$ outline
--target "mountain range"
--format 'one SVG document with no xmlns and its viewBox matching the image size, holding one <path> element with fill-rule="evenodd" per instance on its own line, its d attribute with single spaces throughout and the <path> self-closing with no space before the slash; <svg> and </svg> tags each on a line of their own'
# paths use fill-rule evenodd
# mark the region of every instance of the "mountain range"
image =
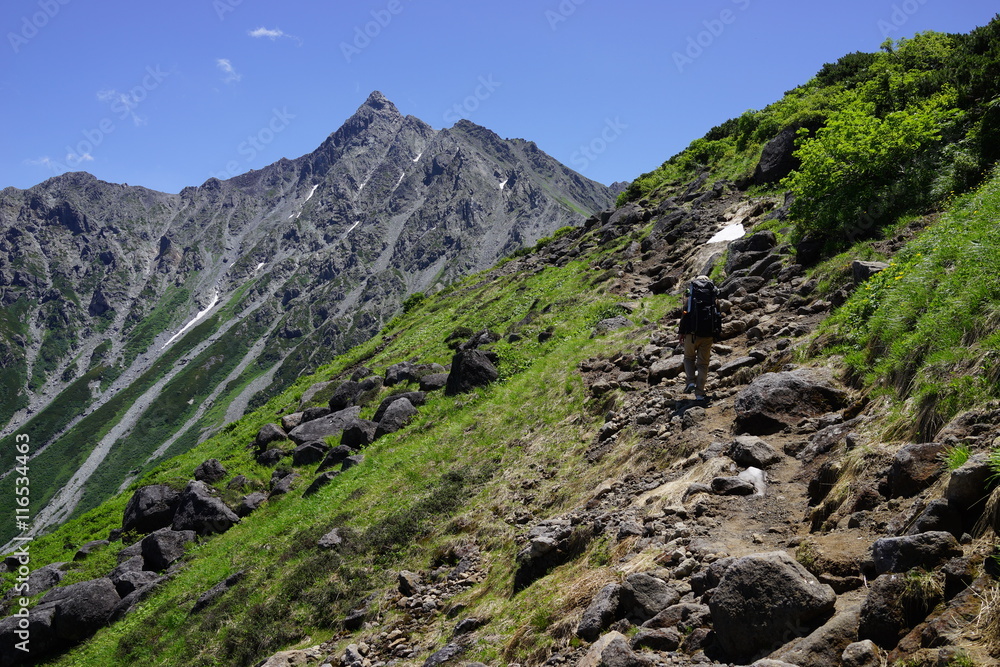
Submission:
<svg viewBox="0 0 1000 667">
<path fill-rule="evenodd" d="M 10 439 L 17 432 L 31 433 L 37 473 L 33 480 L 34 500 L 47 504 L 36 527 L 51 525 L 95 504 L 164 457 L 184 451 L 260 402 L 264 391 L 280 391 L 302 373 L 373 335 L 397 312 L 408 295 L 441 290 L 457 278 L 482 269 L 609 204 L 615 192 L 564 167 L 527 140 L 506 140 L 466 120 L 439 132 L 414 117 L 404 116 L 380 92 L 373 92 L 355 114 L 311 153 L 222 181 L 215 178 L 173 194 L 102 182 L 87 173 L 66 173 L 25 191 L 9 188 L 0 192 L 0 362 L 3 368 L 0 433 Z M 12 537 L 12 523 L 3 521 L 0 539 Z M 4 471 L 14 462 L 6 449 Z"/>
</svg>

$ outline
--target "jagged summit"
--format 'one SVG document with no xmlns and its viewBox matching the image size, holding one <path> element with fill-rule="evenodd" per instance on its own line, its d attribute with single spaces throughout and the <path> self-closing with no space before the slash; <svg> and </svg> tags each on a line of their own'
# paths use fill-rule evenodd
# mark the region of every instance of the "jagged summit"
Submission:
<svg viewBox="0 0 1000 667">
<path fill-rule="evenodd" d="M 375 90 L 367 98 L 363 106 L 372 108 L 376 110 L 381 110 L 385 109 L 398 114 L 399 112 L 393 103 L 389 100 L 379 91 Z"/>
</svg>

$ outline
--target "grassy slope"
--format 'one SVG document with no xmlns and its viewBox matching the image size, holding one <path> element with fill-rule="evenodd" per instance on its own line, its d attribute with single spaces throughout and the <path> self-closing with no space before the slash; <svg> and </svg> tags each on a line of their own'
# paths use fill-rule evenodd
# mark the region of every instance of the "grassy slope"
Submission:
<svg viewBox="0 0 1000 667">
<path fill-rule="evenodd" d="M 312 382 L 332 377 L 360 362 L 378 370 L 407 358 L 448 363 L 452 352 L 443 341 L 458 327 L 519 332 L 522 341 L 498 344 L 503 380 L 487 389 L 459 397 L 432 396 L 412 426 L 369 447 L 364 464 L 343 475 L 310 499 L 299 499 L 315 466 L 299 471 L 306 478 L 289 496 L 273 500 L 237 527 L 192 549 L 188 567 L 130 618 L 103 631 L 83 647 L 53 664 L 248 665 L 271 652 L 310 635 L 313 641 L 332 636 L 339 620 L 366 593 L 389 584 L 396 569 L 426 567 L 432 553 L 474 534 L 490 537 L 480 544 L 492 566 L 487 581 L 468 603 L 494 619 L 493 632 L 508 637 L 532 622 L 519 598 L 509 598 L 516 533 L 522 530 L 504 521 L 522 508 L 520 485 L 538 477 L 537 468 L 559 470 L 558 479 L 544 480 L 552 513 L 567 509 L 606 475 L 607 470 L 584 463 L 582 455 L 602 417 L 601 406 L 589 406 L 576 366 L 583 358 L 629 346 L 630 332 L 590 339 L 593 323 L 620 310 L 593 280 L 602 274 L 579 260 L 562 267 L 470 278 L 396 319 L 378 338 L 355 349 L 190 452 L 162 464 L 142 481 L 184 484 L 197 464 L 209 457 L 218 457 L 232 474 L 246 474 L 254 488 L 265 488 L 272 471 L 256 464 L 245 447 L 262 424 L 294 409 L 303 390 Z M 125 493 L 33 544 L 35 562 L 70 560 L 76 546 L 119 525 Z M 198 615 L 189 615 L 190 606 L 201 593 L 236 570 L 247 570 L 246 578 L 225 604 Z M 352 547 L 344 557 L 323 555 L 312 545 L 333 526 L 350 529 Z M 116 543 L 94 560 L 75 565 L 68 582 L 105 575 L 122 544 Z M 658 320 L 673 303 L 669 297 L 652 297 L 632 319 Z M 531 591 L 539 605 L 555 605 L 562 592 L 549 580 L 544 591 Z M 486 661 L 497 660 L 496 645 L 479 647 Z M 537 334 L 550 329 L 554 336 L 540 345 Z M 532 641 L 551 641 L 543 634 Z"/>
</svg>

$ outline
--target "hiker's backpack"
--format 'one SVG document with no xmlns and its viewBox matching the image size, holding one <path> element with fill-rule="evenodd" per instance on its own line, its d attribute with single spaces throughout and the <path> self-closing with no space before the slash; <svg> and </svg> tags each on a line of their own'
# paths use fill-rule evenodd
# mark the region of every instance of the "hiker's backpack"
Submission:
<svg viewBox="0 0 1000 667">
<path fill-rule="evenodd" d="M 721 338 L 721 314 L 716 304 L 716 287 L 710 280 L 696 280 L 690 284 L 684 310 L 682 332 L 686 334 L 691 333 L 698 337 L 706 337 Z"/>
</svg>

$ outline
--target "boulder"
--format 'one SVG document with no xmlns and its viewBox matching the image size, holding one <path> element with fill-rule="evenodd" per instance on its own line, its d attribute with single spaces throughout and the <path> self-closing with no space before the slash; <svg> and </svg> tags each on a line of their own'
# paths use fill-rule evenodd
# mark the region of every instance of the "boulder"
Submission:
<svg viewBox="0 0 1000 667">
<path fill-rule="evenodd" d="M 718 642 L 724 653 L 737 662 L 746 662 L 767 653 L 784 644 L 792 637 L 805 635 L 831 615 L 837 597 L 831 587 L 817 582 L 814 576 L 785 552 L 778 551 L 739 558 L 727 568 L 709 603 L 712 618 Z"/>
<path fill-rule="evenodd" d="M 661 611 L 652 618 L 642 624 L 642 628 L 654 629 L 661 628 L 675 628 L 686 634 L 695 629 L 707 625 L 711 618 L 710 609 L 705 605 L 693 603 L 679 603 L 666 608 Z"/>
<path fill-rule="evenodd" d="M 65 575 L 63 568 L 68 564 L 61 562 L 46 565 L 30 572 L 27 580 L 28 592 L 33 596 L 49 590 L 59 584 Z M 16 587 L 12 587 L 3 595 L 3 600 L 7 601 L 23 594 Z"/>
<path fill-rule="evenodd" d="M 359 465 L 364 461 L 364 456 L 359 454 L 347 457 L 341 464 L 341 472 L 345 472 L 350 469 Z"/>
<path fill-rule="evenodd" d="M 654 629 L 646 628 L 642 628 L 636 633 L 631 642 L 631 647 L 636 650 L 643 649 L 649 649 L 655 651 L 667 652 L 676 651 L 679 647 L 683 638 L 681 633 L 675 628 L 658 628 Z"/>
<path fill-rule="evenodd" d="M 868 593 L 862 605 L 860 616 L 858 639 L 869 640 L 885 649 L 893 648 L 910 627 L 911 620 L 907 617 L 902 601 L 906 590 L 906 579 L 900 575 L 885 574 L 870 582 Z"/>
<path fill-rule="evenodd" d="M 431 654 L 424 662 L 422 667 L 436 667 L 456 659 L 465 649 L 463 645 L 453 642 Z"/>
<path fill-rule="evenodd" d="M 663 380 L 671 380 L 681 375 L 684 371 L 684 364 L 682 356 L 678 355 L 662 360 L 657 360 L 650 366 L 648 378 L 649 384 L 654 385 L 659 383 Z"/>
<path fill-rule="evenodd" d="M 185 546 L 196 539 L 197 533 L 192 530 L 175 530 L 168 528 L 163 528 L 148 535 L 140 542 L 141 554 L 144 565 L 144 569 L 156 572 L 163 571 L 176 561 L 183 556 Z"/>
<path fill-rule="evenodd" d="M 403 570 L 398 573 L 397 580 L 397 589 L 401 595 L 408 597 L 418 594 L 423 590 L 420 573 Z"/>
<path fill-rule="evenodd" d="M 761 496 L 765 496 L 767 485 L 767 474 L 762 470 L 755 467 L 750 467 L 738 474 L 738 479 L 751 484 L 754 488 L 754 495 Z"/>
<path fill-rule="evenodd" d="M 594 643 L 584 657 L 577 663 L 577 667 L 651 667 L 655 662 L 633 652 L 629 645 L 627 638 L 619 632 L 610 632 Z"/>
<path fill-rule="evenodd" d="M 841 663 L 842 667 L 880 667 L 884 663 L 882 659 L 882 653 L 876 644 L 870 640 L 865 640 L 855 642 L 847 646 L 841 656 Z"/>
<path fill-rule="evenodd" d="M 394 433 L 402 428 L 414 417 L 419 413 L 411 402 L 406 398 L 402 398 L 391 403 L 385 411 L 380 420 L 376 429 L 375 438 L 377 439 L 387 434 Z"/>
<path fill-rule="evenodd" d="M 455 353 L 445 389 L 446 395 L 455 395 L 471 391 L 477 387 L 487 385 L 496 380 L 499 376 L 497 369 L 486 353 L 478 349 L 460 350 Z"/>
<path fill-rule="evenodd" d="M 140 570 L 138 571 L 119 571 L 117 567 L 109 576 L 119 596 L 124 598 L 133 592 L 143 587 L 157 583 L 162 579 L 161 575 L 151 571 Z"/>
<path fill-rule="evenodd" d="M 254 449 L 259 453 L 265 451 L 269 445 L 278 442 L 282 442 L 288 438 L 288 434 L 283 429 L 277 425 L 269 422 L 260 428 L 253 444 Z"/>
<path fill-rule="evenodd" d="M 943 444 L 937 443 L 908 444 L 897 452 L 889 469 L 887 481 L 890 498 L 897 497 L 910 497 L 930 486 L 942 473 L 944 467 L 940 457 L 945 448 Z"/>
<path fill-rule="evenodd" d="M 384 416 L 391 405 L 398 400 L 404 399 L 408 400 L 415 407 L 423 405 L 426 401 L 426 393 L 418 390 L 417 392 L 406 392 L 392 395 L 384 399 L 380 404 L 373 417 L 373 421 L 377 423 L 381 421 Z"/>
<path fill-rule="evenodd" d="M 597 322 L 591 335 L 591 338 L 614 331 L 635 326 L 634 322 L 623 316 L 619 315 L 614 317 L 603 319 Z"/>
<path fill-rule="evenodd" d="M 290 472 L 292 473 L 283 474 L 276 476 L 272 475 L 271 488 L 269 498 L 286 494 L 289 492 L 294 484 L 300 477 L 299 473 Z"/>
<path fill-rule="evenodd" d="M 196 480 L 189 482 L 179 501 L 178 508 L 173 521 L 173 530 L 178 531 L 192 530 L 203 535 L 224 532 L 240 521 L 239 517 L 220 499 L 212 495 L 212 488 L 202 482 Z"/>
<path fill-rule="evenodd" d="M 258 491 L 249 494 L 243 498 L 236 511 L 238 517 L 243 518 L 249 515 L 261 506 L 267 499 L 267 495 L 262 492 Z"/>
<path fill-rule="evenodd" d="M 716 376 L 721 379 L 729 377 L 733 375 L 738 371 L 744 368 L 749 368 L 761 362 L 756 358 L 749 356 L 740 357 L 728 362 L 719 368 L 716 372 Z"/>
<path fill-rule="evenodd" d="M 127 532 L 149 533 L 170 525 L 177 507 L 181 493 L 166 485 L 149 485 L 136 490 L 125 507 L 122 525 L 123 530 Z"/>
<path fill-rule="evenodd" d="M 791 371 L 762 374 L 738 394 L 734 402 L 737 429 L 741 432 L 756 435 L 769 434 L 798 423 L 805 418 L 818 416 L 842 409 L 847 404 L 847 393 L 835 386 L 829 375 L 819 370 L 801 369 Z"/>
<path fill-rule="evenodd" d="M 756 494 L 756 489 L 752 483 L 744 480 L 736 476 L 729 476 L 725 477 L 716 477 L 711 480 L 710 486 L 713 493 L 720 495 L 747 496 Z"/>
<path fill-rule="evenodd" d="M 315 406 L 307 409 L 303 411 L 299 424 L 314 420 L 331 414 L 332 409 L 326 406 Z"/>
<path fill-rule="evenodd" d="M 393 386 L 404 382 L 415 381 L 419 380 L 416 364 L 409 361 L 405 361 L 389 366 L 386 370 L 384 384 L 386 386 Z"/>
<path fill-rule="evenodd" d="M 325 442 L 317 440 L 304 443 L 292 451 L 292 463 L 296 466 L 306 466 L 321 461 L 326 455 L 331 448 Z"/>
<path fill-rule="evenodd" d="M 928 571 L 952 558 L 961 556 L 963 552 L 958 542 L 952 534 L 944 531 L 938 531 L 897 537 L 880 538 L 872 545 L 872 554 L 876 572 L 880 574 L 889 572 L 904 573 L 915 567 L 921 567 Z"/>
<path fill-rule="evenodd" d="M 622 585 L 612 583 L 605 586 L 600 590 L 586 610 L 576 630 L 577 636 L 586 641 L 596 641 L 604 630 L 608 628 L 611 624 L 620 618 L 619 608 L 621 603 Z"/>
<path fill-rule="evenodd" d="M 726 455 L 742 467 L 749 467 L 766 468 L 778 463 L 782 460 L 783 456 L 763 440 L 756 436 L 745 436 L 737 436 L 727 449 Z"/>
<path fill-rule="evenodd" d="M 636 624 L 642 624 L 649 620 L 665 609 L 678 603 L 680 599 L 680 594 L 663 580 L 647 573 L 634 573 L 627 576 L 625 582 L 622 587 L 623 591 L 621 598 L 623 613 Z"/>
<path fill-rule="evenodd" d="M 300 411 L 286 415 L 281 417 L 281 426 L 286 432 L 292 430 L 301 424 L 303 420 L 304 413 Z"/>
<path fill-rule="evenodd" d="M 323 536 L 317 543 L 317 547 L 324 549 L 331 549 L 336 548 L 342 545 L 344 541 L 340 528 L 334 528 Z"/>
<path fill-rule="evenodd" d="M 447 384 L 448 374 L 447 372 L 428 374 L 420 378 L 419 383 L 420 390 L 424 392 L 428 392 L 440 390 L 445 388 Z"/>
<path fill-rule="evenodd" d="M 946 499 L 936 499 L 928 504 L 913 522 L 905 534 L 912 535 L 929 532 L 946 531 L 959 539 L 964 531 L 962 514 L 951 506 Z"/>
<path fill-rule="evenodd" d="M 946 497 L 949 505 L 960 511 L 967 511 L 974 508 L 981 508 L 989 494 L 991 487 L 990 480 L 993 473 L 990 463 L 989 453 L 983 452 L 970 457 L 962 466 L 951 472 L 946 492 Z"/>
<path fill-rule="evenodd" d="M 318 419 L 306 422 L 295 428 L 288 435 L 298 446 L 307 442 L 324 439 L 328 437 L 340 435 L 359 415 L 361 410 L 360 406 L 352 406 Z"/>
<path fill-rule="evenodd" d="M 364 448 L 374 442 L 378 425 L 377 422 L 360 419 L 356 419 L 347 426 L 344 430 L 341 439 L 341 445 L 356 451 Z"/>
<path fill-rule="evenodd" d="M 213 458 L 205 461 L 196 468 L 194 472 L 194 476 L 195 480 L 202 481 L 211 484 L 219 481 L 227 475 L 227 471 L 218 460 Z"/>
<path fill-rule="evenodd" d="M 273 448 L 261 453 L 256 457 L 256 461 L 260 464 L 267 467 L 276 466 L 284 455 L 284 451 L 277 448 Z"/>
<path fill-rule="evenodd" d="M 528 534 L 528 544 L 520 550 L 516 557 L 517 567 L 514 578 L 514 590 L 518 592 L 548 572 L 552 568 L 567 561 L 585 546 L 592 534 L 579 533 L 574 537 L 574 528 L 569 520 L 556 518 L 543 521 L 531 529 Z"/>
<path fill-rule="evenodd" d="M 778 182 L 800 166 L 801 162 L 795 155 L 796 145 L 796 139 L 798 128 L 793 126 L 782 130 L 765 145 L 752 177 L 754 184 L 759 185 Z"/>
<path fill-rule="evenodd" d="M 852 274 L 855 285 L 859 285 L 866 281 L 874 275 L 888 268 L 888 264 L 883 262 L 855 260 L 852 263 Z"/>
<path fill-rule="evenodd" d="M 801 667 L 824 667 L 837 664 L 847 647 L 857 640 L 860 615 L 860 605 L 857 605 L 836 615 L 828 622 L 805 637 L 795 640 L 770 656 Z"/>
<path fill-rule="evenodd" d="M 330 409 L 337 412 L 353 406 L 364 405 L 377 395 L 383 385 L 382 377 L 373 376 L 359 380 L 349 380 L 340 385 L 333 393 L 329 402 Z"/>
<path fill-rule="evenodd" d="M 75 643 L 91 636 L 107 623 L 115 606 L 119 603 L 120 597 L 110 579 L 102 578 L 52 589 L 42 597 L 36 608 L 40 611 L 49 608 L 54 611 L 51 627 L 55 638 L 67 645 Z"/>
</svg>

